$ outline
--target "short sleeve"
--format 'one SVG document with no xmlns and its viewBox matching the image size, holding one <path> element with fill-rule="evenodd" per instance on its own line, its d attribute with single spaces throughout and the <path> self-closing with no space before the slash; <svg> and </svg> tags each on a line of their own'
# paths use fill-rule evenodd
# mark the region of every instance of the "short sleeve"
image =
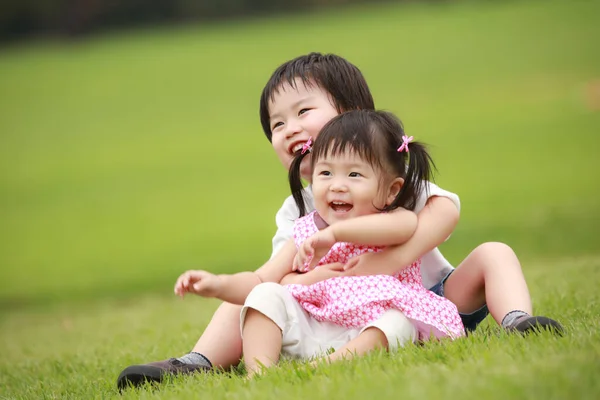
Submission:
<svg viewBox="0 0 600 400">
<path fill-rule="evenodd" d="M 299 212 L 291 195 L 285 199 L 283 204 L 276 214 L 275 218 L 277 227 L 277 231 L 272 240 L 272 244 L 273 248 L 271 258 L 273 258 L 277 253 L 292 236 L 294 221 L 299 217 Z"/>
<path fill-rule="evenodd" d="M 422 192 L 418 196 L 414 212 L 419 213 L 425 206 L 429 198 L 437 196 L 445 197 L 451 200 L 455 205 L 460 212 L 460 200 L 458 195 L 454 193 L 448 191 L 441 188 L 432 182 L 426 181 Z"/>
<path fill-rule="evenodd" d="M 293 237 L 293 228 L 295 220 L 299 217 L 299 211 L 292 196 L 288 196 L 283 203 L 283 204 L 276 214 L 275 218 L 277 227 L 276 233 L 272 240 L 272 251 L 271 258 Z M 305 199 L 308 214 L 314 210 L 314 202 L 311 188 L 309 187 L 305 188 Z"/>
<path fill-rule="evenodd" d="M 419 213 L 425 206 L 429 198 L 437 196 L 444 197 L 448 198 L 454 203 L 460 213 L 460 200 L 458 195 L 443 189 L 433 183 L 426 181 L 426 186 L 425 184 L 424 189 L 418 196 L 414 212 Z M 451 236 L 450 234 L 446 240 Z"/>
</svg>

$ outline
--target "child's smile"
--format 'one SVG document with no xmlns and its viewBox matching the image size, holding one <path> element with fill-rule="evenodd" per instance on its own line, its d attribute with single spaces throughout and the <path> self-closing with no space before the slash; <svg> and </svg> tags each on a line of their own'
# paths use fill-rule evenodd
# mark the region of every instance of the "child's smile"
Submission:
<svg viewBox="0 0 600 400">
<path fill-rule="evenodd" d="M 316 209 L 323 219 L 330 225 L 334 222 L 371 214 L 378 212 L 376 205 L 383 207 L 380 200 L 381 196 L 379 189 L 379 176 L 371 165 L 352 152 L 347 151 L 341 154 L 331 155 L 321 158 L 315 163 L 313 174 L 312 189 L 314 196 Z"/>
<path fill-rule="evenodd" d="M 329 203 L 329 207 L 336 213 L 345 214 L 343 213 L 348 213 L 353 207 L 353 205 L 345 202 L 335 201 L 333 201 Z"/>
<path fill-rule="evenodd" d="M 297 152 L 301 150 L 310 137 L 314 141 L 325 124 L 339 113 L 331 102 L 328 93 L 317 85 L 307 86 L 298 77 L 293 87 L 285 83 L 274 95 L 272 100 L 269 104 L 270 125 L 272 134 L 272 145 L 279 159 L 286 169 L 289 170 L 291 163 Z M 310 157 L 306 157 L 302 163 L 301 172 L 302 178 L 310 179 Z"/>
</svg>

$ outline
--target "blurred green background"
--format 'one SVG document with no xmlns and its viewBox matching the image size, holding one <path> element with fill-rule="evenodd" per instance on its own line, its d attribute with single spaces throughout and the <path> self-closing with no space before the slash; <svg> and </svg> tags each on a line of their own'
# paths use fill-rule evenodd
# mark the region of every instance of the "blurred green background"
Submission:
<svg viewBox="0 0 600 400">
<path fill-rule="evenodd" d="M 515 248 L 524 263 L 551 261 L 598 257 L 598 194 L 600 106 L 599 1 L 537 1 L 364 4 L 280 16 L 109 32 L 74 40 L 43 38 L 6 44 L 0 50 L 0 313 L 47 304 L 114 298 L 132 298 L 144 293 L 169 293 L 176 277 L 189 267 L 221 272 L 255 269 L 270 256 L 275 214 L 288 192 L 285 174 L 261 130 L 258 115 L 258 96 L 273 70 L 282 62 L 310 51 L 331 52 L 344 56 L 363 70 L 379 108 L 393 111 L 404 121 L 407 132 L 430 144 L 439 172 L 436 183 L 462 197 L 461 223 L 442 251 L 456 265 L 478 244 L 492 240 L 505 241 Z"/>
</svg>

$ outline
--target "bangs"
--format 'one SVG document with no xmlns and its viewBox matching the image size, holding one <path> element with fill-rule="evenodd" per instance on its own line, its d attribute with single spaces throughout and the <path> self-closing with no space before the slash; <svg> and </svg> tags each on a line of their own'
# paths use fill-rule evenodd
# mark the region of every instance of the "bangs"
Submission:
<svg viewBox="0 0 600 400">
<path fill-rule="evenodd" d="M 315 164 L 322 159 L 347 155 L 357 157 L 371 166 L 379 177 L 380 189 L 398 177 L 404 180 L 394 199 L 378 211 L 387 212 L 401 207 L 414 211 L 419 197 L 424 192 L 428 197 L 428 189 L 426 182 L 431 180 L 435 166 L 424 144 L 410 138 L 406 138 L 402 122 L 392 114 L 384 111 L 364 110 L 352 110 L 335 116 L 324 126 L 315 141 L 311 153 L 298 153 L 294 160 L 290 169 L 289 178 L 293 196 L 302 216 L 306 210 L 300 173 L 300 166 L 306 154 L 311 154 L 311 167 L 314 174 Z M 402 145 L 410 142 L 410 152 L 402 151 Z"/>
<path fill-rule="evenodd" d="M 351 153 L 356 155 L 364 161 L 377 168 L 382 170 L 384 166 L 381 159 L 377 154 L 383 154 L 384 144 L 375 133 L 375 126 L 366 118 L 364 113 L 357 113 L 352 112 L 342 114 L 343 117 L 335 118 L 324 126 L 313 147 L 311 163 L 313 167 L 317 160 L 333 156 L 338 156 L 347 153 Z"/>
<path fill-rule="evenodd" d="M 269 107 L 277 93 L 281 91 L 286 84 L 296 90 L 300 80 L 306 88 L 318 87 L 327 92 L 333 105 L 338 112 L 362 109 L 375 110 L 374 102 L 370 91 L 364 77 L 358 68 L 343 58 L 332 54 L 311 53 L 296 58 L 285 63 L 276 69 L 262 91 L 260 100 L 259 113 L 263 131 L 268 140 L 272 141 L 272 135 L 270 123 Z"/>
<path fill-rule="evenodd" d="M 271 103 L 275 101 L 275 96 L 284 90 L 284 86 L 288 85 L 291 89 L 296 90 L 298 86 L 298 80 L 300 80 L 304 87 L 308 89 L 317 86 L 321 86 L 315 80 L 312 73 L 305 68 L 301 69 L 293 69 L 281 75 L 271 83 L 271 86 L 267 92 L 268 102 Z"/>
</svg>

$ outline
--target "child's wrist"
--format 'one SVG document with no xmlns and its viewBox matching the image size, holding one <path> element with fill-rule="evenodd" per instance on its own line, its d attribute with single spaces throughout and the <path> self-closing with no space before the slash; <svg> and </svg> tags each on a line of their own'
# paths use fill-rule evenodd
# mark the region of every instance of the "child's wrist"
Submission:
<svg viewBox="0 0 600 400">
<path fill-rule="evenodd" d="M 325 229 L 328 229 L 334 241 L 334 242 L 338 242 L 339 233 L 336 228 L 334 223 L 334 225 L 331 225 L 327 228 Z"/>
<path fill-rule="evenodd" d="M 218 298 L 222 295 L 224 287 L 227 285 L 227 278 L 232 276 L 231 275 L 225 274 L 219 274 L 214 276 L 216 277 L 215 282 L 213 289 L 214 295 L 211 297 Z"/>
</svg>

